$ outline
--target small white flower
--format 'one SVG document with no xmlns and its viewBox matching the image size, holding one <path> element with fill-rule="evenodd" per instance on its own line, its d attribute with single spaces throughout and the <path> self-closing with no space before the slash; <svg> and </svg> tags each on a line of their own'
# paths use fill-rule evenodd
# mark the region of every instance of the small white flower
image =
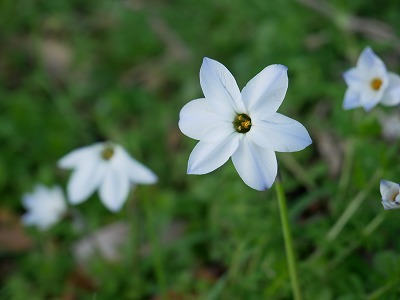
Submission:
<svg viewBox="0 0 400 300">
<path fill-rule="evenodd" d="M 398 183 L 390 182 L 392 181 L 381 180 L 380 185 L 380 190 L 382 198 L 382 203 L 385 210 L 396 209 L 400 208 L 400 186 Z"/>
<path fill-rule="evenodd" d="M 350 109 L 362 106 L 367 112 L 379 103 L 389 106 L 394 106 L 400 104 L 400 76 L 394 73 L 388 72 L 385 65 L 381 59 L 374 53 L 370 47 L 366 47 L 363 51 L 358 59 L 356 67 L 346 71 L 343 75 L 344 79 L 348 86 L 347 90 L 344 97 L 343 108 L 346 109 Z"/>
<path fill-rule="evenodd" d="M 282 65 L 269 65 L 257 75 L 240 91 L 232 74 L 223 65 L 216 61 L 205 57 L 200 70 L 200 82 L 205 98 L 198 99 L 191 101 L 184 106 L 180 113 L 179 128 L 187 136 L 200 141 L 193 150 L 190 156 L 188 164 L 188 174 L 205 174 L 213 171 L 222 165 L 231 157 L 234 165 L 240 176 L 247 185 L 256 190 L 264 190 L 272 186 L 277 174 L 277 162 L 275 152 L 289 152 L 302 150 L 312 142 L 307 130 L 298 122 L 276 112 L 284 99 L 288 86 L 287 68 Z"/>
<path fill-rule="evenodd" d="M 34 225 L 42 230 L 46 230 L 61 219 L 66 212 L 67 208 L 65 201 L 64 196 L 60 187 L 56 186 L 49 188 L 42 185 L 36 185 L 33 192 L 23 195 L 22 203 L 27 212 L 22 217 L 23 224 L 28 225 Z"/>
<path fill-rule="evenodd" d="M 68 183 L 67 190 L 69 201 L 73 204 L 78 204 L 84 201 L 92 195 L 96 189 L 99 189 L 99 195 L 102 202 L 109 210 L 115 212 L 121 209 L 128 195 L 131 185 L 136 184 L 152 184 L 157 182 L 157 176 L 148 168 L 131 157 L 122 146 L 111 143 L 97 143 L 93 145 L 80 148 L 71 152 L 59 160 L 59 167 L 67 169 L 74 169 L 73 173 Z"/>
</svg>

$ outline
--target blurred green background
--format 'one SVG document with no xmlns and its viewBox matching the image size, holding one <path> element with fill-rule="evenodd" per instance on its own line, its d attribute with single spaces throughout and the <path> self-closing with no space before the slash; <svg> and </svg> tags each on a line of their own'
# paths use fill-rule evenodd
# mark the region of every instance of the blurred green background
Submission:
<svg viewBox="0 0 400 300">
<path fill-rule="evenodd" d="M 201 299 L 292 299 L 275 191 L 256 192 L 243 183 L 230 162 L 211 174 L 200 176 L 186 176 L 187 159 L 196 142 L 182 135 L 177 126 L 180 109 L 190 100 L 202 97 L 198 74 L 204 56 L 219 60 L 232 72 L 241 88 L 268 64 L 280 63 L 289 67 L 289 88 L 280 112 L 301 122 L 310 132 L 314 143 L 301 152 L 276 154 L 287 195 L 295 246 L 299 260 L 300 281 L 305 299 L 400 299 L 399 211 L 384 212 L 380 202 L 379 179 L 400 182 L 397 130 L 386 120 L 398 118 L 399 109 L 378 107 L 368 114 L 361 109 L 343 111 L 342 102 L 346 87 L 341 74 L 354 65 L 360 52 L 369 44 L 392 72 L 400 72 L 400 2 L 289 0 L 278 1 L 252 0 L 193 1 L 97 0 L 45 1 L 3 0 L 0 6 L 0 299 Z M 57 168 L 56 161 L 71 150 L 103 140 L 111 140 L 124 146 L 132 156 L 152 169 L 160 178 L 155 186 L 139 186 L 130 196 L 122 211 L 114 215 L 107 211 L 95 195 L 83 204 L 73 207 L 68 217 L 46 232 L 20 226 L 19 218 L 24 212 L 20 199 L 37 183 L 65 185 L 70 174 Z M 114 247 L 118 255 L 108 258 L 100 248 L 82 256 L 76 250 L 79 241 L 91 245 L 90 235 L 95 233 L 105 246 Z M 395 134 L 383 134 L 385 126 Z M 112 238 L 104 234 L 105 227 L 110 230 Z"/>
</svg>

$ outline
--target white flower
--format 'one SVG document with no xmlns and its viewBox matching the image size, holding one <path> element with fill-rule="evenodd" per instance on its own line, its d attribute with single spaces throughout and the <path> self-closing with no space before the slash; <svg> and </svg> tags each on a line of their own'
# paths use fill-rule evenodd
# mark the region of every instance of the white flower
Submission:
<svg viewBox="0 0 400 300">
<path fill-rule="evenodd" d="M 69 201 L 73 204 L 78 204 L 84 201 L 92 195 L 96 189 L 99 189 L 99 195 L 102 202 L 109 210 L 115 212 L 121 209 L 128 195 L 131 185 L 136 184 L 152 184 L 157 182 L 157 176 L 149 169 L 131 157 L 122 146 L 110 143 L 95 143 L 97 144 L 76 149 L 59 160 L 59 167 L 67 169 L 75 169 L 68 183 L 67 190 Z"/>
<path fill-rule="evenodd" d="M 277 162 L 275 152 L 290 152 L 300 150 L 311 144 L 311 139 L 306 129 L 298 122 L 276 112 L 285 97 L 288 85 L 287 68 L 282 65 L 269 65 L 257 75 L 240 91 L 233 76 L 223 65 L 216 61 L 205 57 L 200 70 L 200 82 L 205 98 L 197 99 L 189 102 L 181 109 L 179 124 L 180 130 L 189 137 L 200 140 L 191 153 L 188 164 L 188 174 L 204 174 L 213 171 L 222 165 L 231 157 L 234 165 L 240 176 L 247 185 L 256 190 L 264 190 L 272 186 L 277 174 Z"/>
<path fill-rule="evenodd" d="M 346 71 L 343 75 L 344 79 L 348 86 L 344 99 L 343 106 L 344 109 L 350 109 L 362 106 L 367 112 L 379 103 L 389 106 L 394 106 L 400 104 L 400 77 L 396 74 L 387 71 L 386 66 L 378 56 L 373 52 L 371 48 L 367 47 L 363 51 L 358 59 L 356 67 Z"/>
<path fill-rule="evenodd" d="M 64 196 L 60 187 L 56 186 L 49 188 L 42 185 L 36 185 L 33 192 L 23 195 L 22 203 L 27 212 L 22 217 L 23 224 L 28 225 L 35 225 L 42 230 L 46 230 L 61 219 L 66 212 L 67 208 L 65 201 Z"/>
<path fill-rule="evenodd" d="M 381 180 L 380 185 L 380 190 L 382 198 L 382 203 L 383 205 L 385 210 L 396 209 L 400 208 L 400 186 L 398 183 L 390 182 L 392 181 Z"/>
</svg>

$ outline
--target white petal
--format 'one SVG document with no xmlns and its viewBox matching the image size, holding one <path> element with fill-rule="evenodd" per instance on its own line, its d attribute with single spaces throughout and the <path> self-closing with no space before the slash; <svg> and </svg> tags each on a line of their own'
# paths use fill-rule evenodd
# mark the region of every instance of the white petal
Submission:
<svg viewBox="0 0 400 300">
<path fill-rule="evenodd" d="M 360 101 L 365 111 L 369 111 L 378 104 L 382 97 L 383 93 L 383 89 L 382 89 L 377 92 L 376 92 L 369 88 L 362 90 L 360 96 Z"/>
<path fill-rule="evenodd" d="M 23 195 L 22 199 L 22 203 L 25 209 L 31 209 L 35 204 L 35 199 L 33 195 L 27 193 Z"/>
<path fill-rule="evenodd" d="M 383 200 L 390 200 L 400 192 L 400 187 L 398 183 L 393 182 L 385 180 L 381 180 L 380 185 L 380 192 Z"/>
<path fill-rule="evenodd" d="M 357 68 L 360 72 L 362 74 L 370 74 L 372 73 L 377 74 L 386 73 L 386 67 L 382 60 L 374 53 L 370 47 L 366 47 L 362 52 L 359 57 L 357 63 Z"/>
<path fill-rule="evenodd" d="M 382 200 L 382 204 L 385 210 L 398 209 L 400 208 L 400 206 L 398 202 L 388 201 L 386 201 Z"/>
<path fill-rule="evenodd" d="M 220 63 L 214 60 L 208 58 L 204 58 L 200 71 L 200 82 L 203 92 L 211 110 L 213 111 L 225 120 L 232 121 L 237 113 L 243 113 L 245 108 L 241 99 L 240 91 L 234 78 L 227 68 Z"/>
<path fill-rule="evenodd" d="M 281 152 L 289 152 L 298 151 L 303 149 L 312 143 L 312 141 L 306 129 L 302 124 L 295 120 L 275 112 L 268 120 L 254 120 L 250 131 L 246 135 L 251 141 L 261 147 Z"/>
<path fill-rule="evenodd" d="M 268 115 L 276 112 L 284 99 L 288 86 L 287 66 L 275 64 L 277 65 L 271 65 L 263 69 L 262 71 L 249 81 L 242 91 L 242 98 L 250 117 L 257 115 Z"/>
<path fill-rule="evenodd" d="M 128 179 L 131 183 L 148 184 L 152 184 L 156 183 L 158 179 L 154 172 L 144 165 L 132 158 L 124 148 L 120 146 L 116 146 L 115 151 L 115 157 L 112 162 L 113 168 L 120 171 L 120 172 L 125 174 Z"/>
<path fill-rule="evenodd" d="M 205 98 L 190 101 L 184 106 L 180 112 L 180 117 L 178 125 L 181 131 L 187 136 L 191 138 L 199 140 L 202 139 L 205 133 L 212 128 L 217 127 L 222 120 L 218 115 L 211 111 Z"/>
<path fill-rule="evenodd" d="M 369 89 L 368 83 L 369 79 L 369 75 L 361 72 L 356 68 L 351 68 L 351 69 L 343 73 L 343 77 L 346 83 L 351 89 L 355 90 L 360 91 L 367 88 Z"/>
<path fill-rule="evenodd" d="M 71 204 L 77 204 L 82 202 L 88 198 L 95 190 L 103 179 L 107 170 L 107 164 L 99 158 L 92 157 L 76 168 L 72 174 L 70 179 L 68 183 L 67 190 L 68 196 Z"/>
<path fill-rule="evenodd" d="M 22 223 L 26 225 L 34 225 L 43 230 L 46 229 L 61 219 L 64 214 L 66 210 L 66 206 L 62 192 L 60 187 L 56 186 L 49 188 L 43 185 L 36 185 L 33 192 L 29 194 L 25 194 L 23 198 L 23 204 L 28 212 L 23 215 L 21 219 Z"/>
<path fill-rule="evenodd" d="M 96 144 L 89 146 L 79 148 L 75 150 L 74 150 L 63 157 L 58 161 L 58 166 L 65 169 L 69 169 L 74 168 L 78 166 L 83 162 L 94 155 L 97 155 L 94 153 L 99 153 L 99 149 L 101 149 L 103 143 L 96 143 Z"/>
<path fill-rule="evenodd" d="M 187 174 L 205 174 L 213 171 L 225 163 L 229 158 L 235 151 L 239 145 L 239 141 L 243 135 L 238 133 L 234 132 L 223 139 L 217 142 L 206 142 L 201 140 L 195 147 L 190 155 L 188 165 Z"/>
<path fill-rule="evenodd" d="M 275 180 L 277 173 L 277 162 L 275 153 L 273 150 L 262 148 L 254 144 L 245 136 L 241 141 L 239 146 L 235 153 L 232 156 L 232 160 L 237 171 L 244 182 L 253 189 L 261 191 L 270 188 Z"/>
<path fill-rule="evenodd" d="M 22 214 L 21 221 L 22 223 L 27 226 L 33 225 L 38 222 L 34 214 L 29 212 L 28 212 L 23 215 Z"/>
<path fill-rule="evenodd" d="M 215 128 L 211 128 L 204 136 L 201 140 L 204 142 L 218 142 L 224 139 L 228 136 L 232 134 L 237 133 L 232 122 L 227 122 L 225 121 L 218 124 L 219 126 Z"/>
<path fill-rule="evenodd" d="M 63 210 L 66 206 L 66 205 L 63 192 L 60 186 L 57 185 L 49 189 L 51 199 L 52 198 L 54 202 L 55 203 L 56 203 L 59 210 Z"/>
<path fill-rule="evenodd" d="M 126 200 L 129 192 L 129 180 L 126 176 L 121 170 L 117 170 L 113 168 L 110 168 L 107 173 L 100 187 L 100 191 L 99 192 L 102 203 L 111 211 L 114 212 L 119 211 Z"/>
<path fill-rule="evenodd" d="M 360 97 L 360 93 L 357 91 L 351 88 L 348 88 L 346 91 L 344 98 L 343 105 L 343 109 L 347 110 L 355 108 L 361 106 Z"/>
<path fill-rule="evenodd" d="M 381 102 L 383 105 L 392 106 L 398 105 L 400 102 L 400 76 L 394 73 L 388 73 L 389 79 L 389 83 L 387 88 L 386 89 L 384 94 L 383 94 Z"/>
</svg>

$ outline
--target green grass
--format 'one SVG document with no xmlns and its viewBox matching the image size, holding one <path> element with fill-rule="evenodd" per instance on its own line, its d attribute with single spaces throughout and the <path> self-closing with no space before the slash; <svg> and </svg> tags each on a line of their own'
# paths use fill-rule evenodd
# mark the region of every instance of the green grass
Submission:
<svg viewBox="0 0 400 300">
<path fill-rule="evenodd" d="M 198 74 L 203 57 L 207 56 L 223 63 L 234 75 L 241 88 L 268 64 L 281 63 L 289 68 L 289 88 L 280 112 L 303 123 L 311 134 L 313 144 L 301 152 L 277 154 L 285 188 L 302 292 L 305 299 L 331 300 L 372 299 L 400 299 L 399 211 L 384 212 L 380 202 L 379 179 L 400 182 L 399 140 L 384 140 L 379 116 L 398 112 L 397 108 L 376 107 L 370 114 L 360 109 L 343 111 L 342 102 L 346 86 L 342 78 L 342 72 L 353 66 L 359 53 L 369 44 L 384 61 L 391 72 L 400 72 L 398 11 L 400 6 L 395 0 L 378 5 L 359 0 L 346 5 L 341 1 L 330 1 L 325 14 L 306 5 L 309 1 L 175 1 L 34 1 L 8 0 L 0 2 L 0 195 L 0 241 L 18 222 L 23 210 L 19 199 L 37 183 L 65 185 L 70 174 L 57 168 L 56 161 L 73 149 L 102 140 L 111 140 L 121 144 L 136 158 L 152 169 L 159 177 L 159 183 L 153 186 L 139 186 L 130 196 L 122 211 L 113 215 L 103 207 L 96 195 L 83 204 L 73 207 L 74 213 L 46 233 L 41 233 L 32 228 L 21 229 L 14 242 L 28 234 L 32 244 L 17 248 L 0 243 L 0 299 L 78 299 L 291 299 L 291 288 L 287 269 L 277 201 L 274 191 L 257 192 L 245 186 L 230 162 L 212 173 L 204 176 L 186 176 L 187 159 L 196 142 L 183 135 L 177 125 L 180 109 L 190 100 L 202 97 Z M 127 222 L 132 231 L 124 239 L 120 261 L 108 261 L 94 254 L 84 267 L 78 264 L 72 253 L 72 245 L 88 233 L 122 220 Z M 351 16 L 366 18 L 367 25 L 355 28 L 348 25 Z M 75 214 L 81 215 L 86 229 L 76 229 Z M 170 243 L 160 237 L 169 229 Z M 386 35 L 373 34 L 373 30 L 391 33 Z"/>
</svg>

